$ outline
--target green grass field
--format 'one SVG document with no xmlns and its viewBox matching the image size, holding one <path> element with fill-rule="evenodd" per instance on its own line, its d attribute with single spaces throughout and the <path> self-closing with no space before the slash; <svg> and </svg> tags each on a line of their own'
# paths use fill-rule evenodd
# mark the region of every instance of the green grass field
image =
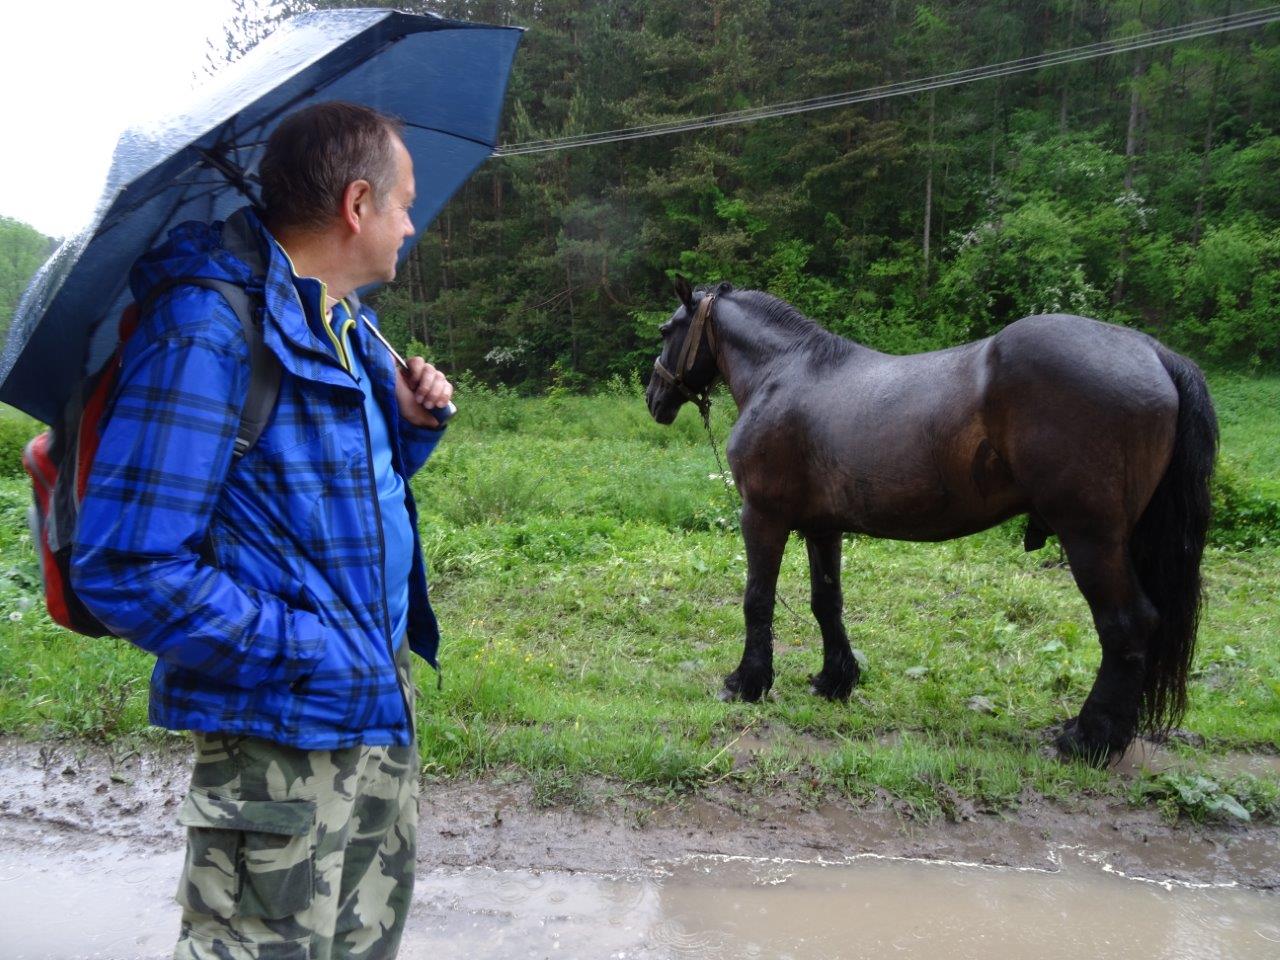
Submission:
<svg viewBox="0 0 1280 960">
<path fill-rule="evenodd" d="M 1260 819 L 1280 814 L 1280 784 L 1273 779 L 1211 777 L 1198 794 L 1187 785 L 1228 752 L 1280 748 L 1280 531 L 1271 526 L 1280 482 L 1280 377 L 1211 376 L 1223 430 L 1223 457 L 1232 487 L 1224 513 L 1230 523 L 1205 556 L 1208 598 L 1185 729 L 1205 738 L 1202 746 L 1176 745 L 1186 770 L 1139 782 L 1053 759 L 1043 745 L 1047 730 L 1076 712 L 1092 681 L 1100 653 L 1088 614 L 1053 541 L 1040 553 L 1023 553 L 1019 522 L 948 544 L 912 544 L 856 538 L 846 542 L 843 578 L 849 634 L 866 659 L 863 681 L 848 704 L 831 704 L 809 694 L 807 678 L 820 664 L 821 640 L 809 614 L 803 544 L 792 542 L 779 583 L 775 692 L 763 704 L 721 703 L 714 694 L 741 654 L 743 550 L 734 525 L 736 494 L 726 488 L 695 410 L 687 409 L 669 429 L 652 424 L 633 385 L 618 384 L 599 395 L 528 399 L 471 386 L 458 394 L 463 413 L 433 460 L 415 480 L 435 605 L 444 629 L 442 691 L 423 666 L 418 726 L 425 770 L 437 778 L 500 774 L 528 778 L 544 802 L 589 802 L 603 790 L 661 796 L 727 781 L 748 790 L 778 787 L 858 799 L 889 793 L 904 809 L 926 815 L 949 812 L 958 800 L 992 810 L 1014 804 L 1030 790 L 1063 801 L 1100 793 L 1162 804 L 1194 816 L 1214 812 L 1215 796 L 1233 797 Z M 83 639 L 53 627 L 40 609 L 35 561 L 25 529 L 27 484 L 13 477 L 0 481 L 0 730 L 32 737 L 67 736 L 112 740 L 148 737 L 145 712 L 150 657 L 120 641 Z M 712 426 L 721 443 L 728 433 L 728 398 L 719 402 Z M 30 426 L 12 415 L 0 423 L 18 433 Z"/>
</svg>

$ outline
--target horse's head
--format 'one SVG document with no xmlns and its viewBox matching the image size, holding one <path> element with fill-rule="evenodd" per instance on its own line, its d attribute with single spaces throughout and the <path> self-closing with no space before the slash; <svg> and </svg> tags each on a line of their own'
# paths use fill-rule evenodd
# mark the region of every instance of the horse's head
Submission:
<svg viewBox="0 0 1280 960">
<path fill-rule="evenodd" d="M 685 401 L 693 401 L 703 409 L 707 401 L 706 396 L 718 373 L 714 349 L 715 339 L 710 312 L 711 305 L 717 294 L 693 291 L 687 279 L 681 276 L 676 278 L 675 289 L 681 305 L 661 327 L 662 350 L 657 359 L 646 392 L 646 401 L 651 415 L 659 424 L 671 424 Z M 722 284 L 717 293 L 730 289 L 728 284 Z"/>
</svg>

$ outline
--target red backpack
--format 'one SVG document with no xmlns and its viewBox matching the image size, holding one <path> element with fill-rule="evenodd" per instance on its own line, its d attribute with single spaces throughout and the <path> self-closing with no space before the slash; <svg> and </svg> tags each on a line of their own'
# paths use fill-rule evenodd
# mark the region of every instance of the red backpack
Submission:
<svg viewBox="0 0 1280 960">
<path fill-rule="evenodd" d="M 281 369 L 278 359 L 264 343 L 256 305 L 244 289 L 227 281 L 186 277 L 167 280 L 151 292 L 142 306 L 132 302 L 122 313 L 116 350 L 100 370 L 83 380 L 54 424 L 27 444 L 22 461 L 33 482 L 34 501 L 28 512 L 32 538 L 37 547 L 47 610 L 54 621 L 78 633 L 95 637 L 111 635 L 111 631 L 85 607 L 71 586 L 69 570 L 79 511 L 121 368 L 124 345 L 134 333 L 141 317 L 162 295 L 177 286 L 200 286 L 220 292 L 235 312 L 243 328 L 249 347 L 251 371 L 250 384 L 236 439 L 232 462 L 244 456 L 263 432 L 278 397 Z"/>
</svg>

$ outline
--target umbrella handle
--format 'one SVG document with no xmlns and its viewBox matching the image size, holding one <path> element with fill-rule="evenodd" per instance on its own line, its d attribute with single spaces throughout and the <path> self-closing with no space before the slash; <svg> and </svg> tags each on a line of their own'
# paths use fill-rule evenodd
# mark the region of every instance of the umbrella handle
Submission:
<svg viewBox="0 0 1280 960">
<path fill-rule="evenodd" d="M 367 316 L 361 315 L 366 327 L 385 348 L 390 354 L 397 365 L 402 371 L 408 371 L 408 365 L 404 358 L 400 355 L 375 325 L 371 322 Z M 450 401 L 446 406 L 431 409 L 427 412 L 433 415 L 442 426 L 457 413 L 457 407 Z"/>
<path fill-rule="evenodd" d="M 442 426 L 457 413 L 457 408 L 450 400 L 445 407 L 434 408 L 429 411 L 437 420 L 441 426 Z"/>
</svg>

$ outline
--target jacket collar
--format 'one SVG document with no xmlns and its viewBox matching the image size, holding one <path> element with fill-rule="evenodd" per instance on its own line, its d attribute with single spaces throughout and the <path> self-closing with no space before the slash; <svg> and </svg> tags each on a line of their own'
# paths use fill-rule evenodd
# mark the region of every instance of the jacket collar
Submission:
<svg viewBox="0 0 1280 960">
<path fill-rule="evenodd" d="M 247 207 L 231 215 L 222 229 L 222 245 L 227 251 L 246 264 L 255 278 L 261 278 L 265 309 L 263 329 L 264 341 L 279 358 L 285 369 L 295 376 L 351 391 L 360 390 L 330 351 L 318 338 L 308 324 L 304 308 L 294 283 L 291 266 L 282 249 L 253 210 Z"/>
</svg>

